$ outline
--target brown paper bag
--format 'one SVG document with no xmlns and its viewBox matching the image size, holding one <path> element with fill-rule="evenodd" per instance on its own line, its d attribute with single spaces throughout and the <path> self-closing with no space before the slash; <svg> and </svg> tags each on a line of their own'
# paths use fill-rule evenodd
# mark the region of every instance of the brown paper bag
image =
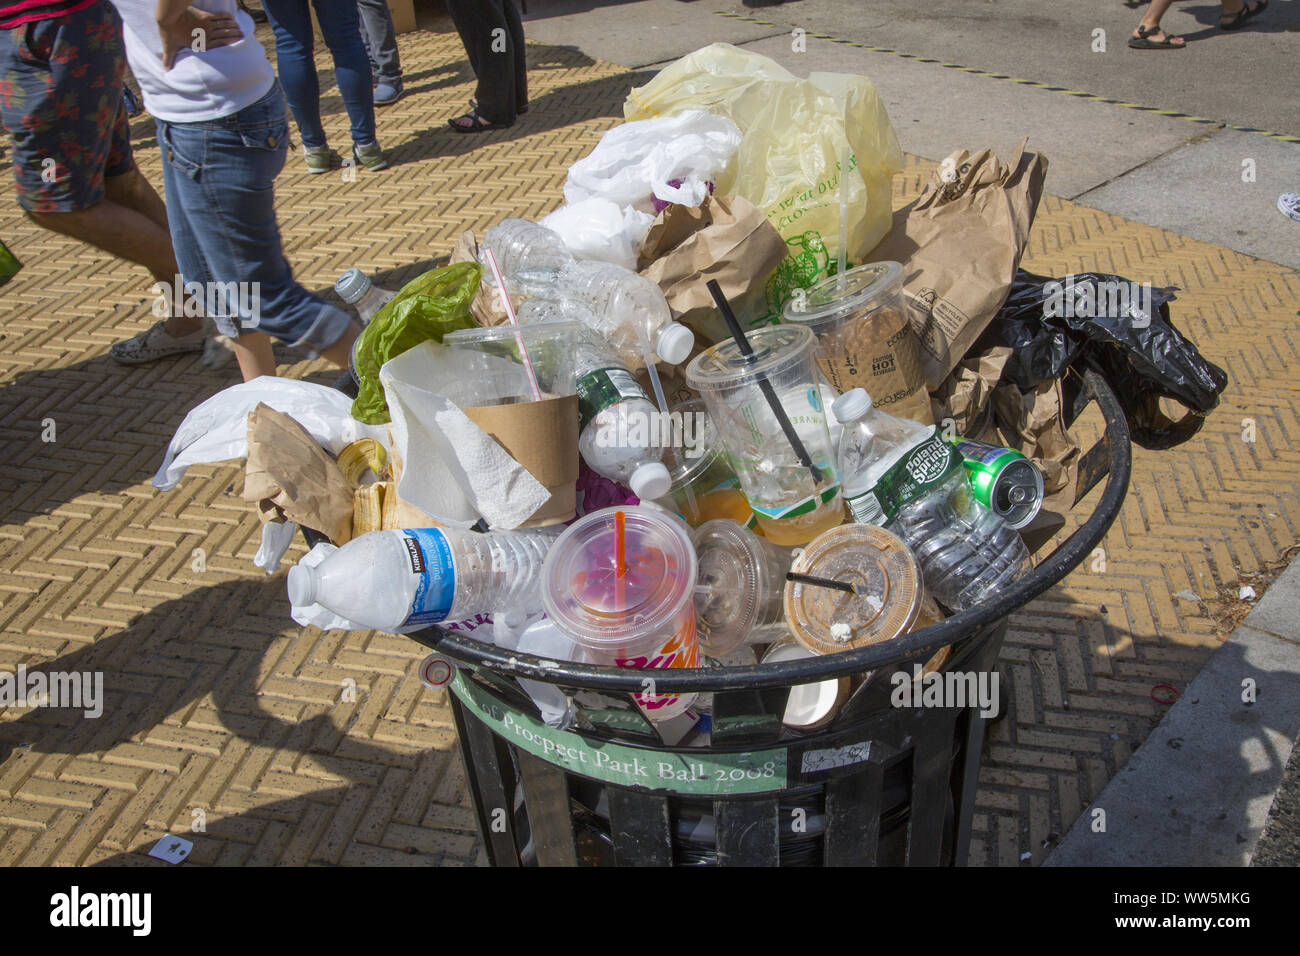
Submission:
<svg viewBox="0 0 1300 956">
<path fill-rule="evenodd" d="M 243 495 L 245 500 L 257 502 L 262 520 L 288 520 L 320 532 L 337 545 L 342 545 L 352 537 L 353 491 L 336 462 L 297 421 L 262 402 L 248 416 L 248 454 Z"/>
<path fill-rule="evenodd" d="M 464 408 L 465 414 L 496 441 L 535 478 L 551 492 L 551 498 L 519 527 L 536 527 L 566 522 L 576 516 L 576 483 L 579 471 L 579 416 L 577 395 L 569 395 L 522 403 Z"/>
<path fill-rule="evenodd" d="M 1033 391 L 1023 392 L 1014 384 L 1002 384 L 993 392 L 993 404 L 998 425 L 1008 447 L 1014 448 L 1032 460 L 1043 471 L 1045 495 L 1068 490 L 1071 496 L 1077 482 L 1077 471 L 1081 449 L 1064 425 L 1064 399 L 1060 380 L 1053 380 L 1039 384 Z"/>
<path fill-rule="evenodd" d="M 921 349 L 921 358 L 929 388 L 937 389 L 998 312 L 1008 296 L 1042 191 L 1048 161 L 1040 153 L 1026 153 L 1023 141 L 1010 165 L 1003 165 L 990 150 L 955 152 L 942 162 L 932 182 L 918 199 L 894 213 L 892 230 L 867 258 L 871 261 L 894 260 L 905 266 L 904 293 L 913 308 L 912 321 Z"/>
<path fill-rule="evenodd" d="M 944 429 L 945 422 L 952 421 L 952 434 L 966 438 L 998 444 L 992 396 L 998 385 L 1004 368 L 1011 355 L 1010 346 L 996 346 L 980 354 L 970 355 L 963 359 L 943 383 L 930 397 L 935 421 Z"/>
<path fill-rule="evenodd" d="M 751 298 L 762 298 L 764 282 L 789 252 L 788 246 L 768 220 L 751 202 L 738 196 L 726 199 L 711 195 L 698 208 L 672 204 L 657 217 L 641 247 L 638 266 L 641 273 L 658 283 L 676 320 L 685 323 L 711 344 L 729 336 L 705 284 L 715 278 L 738 316 L 750 311 Z"/>
<path fill-rule="evenodd" d="M 508 322 L 508 316 L 495 288 L 488 280 L 489 271 L 485 269 L 484 276 L 471 303 L 470 312 L 477 323 L 482 326 L 497 326 Z M 449 264 L 461 262 L 478 262 L 479 247 L 472 230 L 467 230 L 458 237 L 449 259 Z"/>
</svg>

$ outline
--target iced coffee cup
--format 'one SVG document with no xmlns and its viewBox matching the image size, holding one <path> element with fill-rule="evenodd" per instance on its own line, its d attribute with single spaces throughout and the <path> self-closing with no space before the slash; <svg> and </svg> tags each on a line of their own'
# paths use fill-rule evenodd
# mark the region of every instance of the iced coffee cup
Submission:
<svg viewBox="0 0 1300 956">
<path fill-rule="evenodd" d="M 936 604 L 925 595 L 919 563 L 901 539 L 877 526 L 853 523 L 830 530 L 805 547 L 790 567 L 791 572 L 851 586 L 854 593 L 816 584 L 788 580 L 784 590 L 784 606 L 788 627 L 799 643 L 816 654 L 826 654 L 881 643 L 943 619 Z"/>
<path fill-rule="evenodd" d="M 630 506 L 604 509 L 584 516 L 563 532 L 550 549 L 542 569 L 542 600 L 547 614 L 562 631 L 584 649 L 590 662 L 647 670 L 643 691 L 632 696 L 651 720 L 667 720 L 686 712 L 696 695 L 657 692 L 654 686 L 654 669 L 698 667 L 700 658 L 693 598 L 697 572 L 696 556 L 685 526 L 674 517 L 648 508 Z M 622 559 L 619 555 L 618 514 L 623 513 Z"/>
<path fill-rule="evenodd" d="M 783 614 L 784 577 L 790 563 L 789 552 L 756 535 L 730 519 L 707 521 L 691 534 L 699 565 L 694 599 L 700 644 L 706 655 L 723 657 L 746 642 L 754 630 L 777 623 Z"/>
<path fill-rule="evenodd" d="M 786 546 L 804 543 L 845 520 L 814 354 L 815 335 L 806 328 L 786 325 L 757 329 L 746 336 L 754 355 L 746 357 L 734 340 L 723 341 L 697 356 L 685 370 L 688 384 L 700 392 L 763 534 L 772 542 Z M 785 427 L 787 421 L 811 463 L 803 462 Z"/>
<path fill-rule="evenodd" d="M 918 345 L 909 325 L 909 310 L 904 307 L 902 290 L 904 271 L 898 262 L 881 261 L 849 269 L 844 274 L 821 281 L 786 304 L 782 320 L 811 329 L 817 337 L 816 360 L 830 383 L 841 394 L 859 386 L 867 389 L 880 408 L 896 416 L 931 425 L 933 421 Z"/>
</svg>

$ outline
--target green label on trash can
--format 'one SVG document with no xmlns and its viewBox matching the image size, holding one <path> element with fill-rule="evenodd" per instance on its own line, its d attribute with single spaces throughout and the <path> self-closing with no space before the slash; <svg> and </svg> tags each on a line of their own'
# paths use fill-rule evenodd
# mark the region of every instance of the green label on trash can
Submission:
<svg viewBox="0 0 1300 956">
<path fill-rule="evenodd" d="M 782 789 L 787 785 L 787 752 L 785 748 L 723 754 L 707 751 L 651 751 L 610 743 L 590 741 L 574 733 L 551 728 L 531 716 L 507 708 L 458 672 L 450 686 L 463 705 L 509 743 L 570 772 L 620 786 L 665 789 L 684 794 L 713 795 L 756 793 Z"/>
</svg>

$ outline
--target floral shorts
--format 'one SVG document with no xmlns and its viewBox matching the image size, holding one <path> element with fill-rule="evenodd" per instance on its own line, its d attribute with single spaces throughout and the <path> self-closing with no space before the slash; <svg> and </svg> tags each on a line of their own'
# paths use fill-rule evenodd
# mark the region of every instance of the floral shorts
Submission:
<svg viewBox="0 0 1300 956">
<path fill-rule="evenodd" d="M 111 3 L 102 2 L 64 16 L 27 23 L 0 32 L 0 118 L 12 139 L 13 166 L 19 205 L 32 212 L 59 212 L 86 209 L 101 200 L 105 193 L 105 178 L 123 175 L 134 169 L 123 97 L 124 57 L 121 20 Z"/>
</svg>

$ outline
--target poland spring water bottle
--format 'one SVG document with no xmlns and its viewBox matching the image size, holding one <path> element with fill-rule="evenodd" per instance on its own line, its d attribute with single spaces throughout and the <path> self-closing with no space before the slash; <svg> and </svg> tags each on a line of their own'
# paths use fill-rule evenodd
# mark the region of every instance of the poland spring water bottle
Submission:
<svg viewBox="0 0 1300 956">
<path fill-rule="evenodd" d="M 938 436 L 935 427 L 894 417 L 874 409 L 866 391 L 856 387 L 836 400 L 831 411 L 844 425 L 837 464 L 847 503 L 855 521 L 880 525 L 904 539 L 920 562 L 927 591 L 953 611 L 963 610 L 1002 591 L 1031 568 L 1029 554 L 1019 535 L 994 513 L 980 505 L 971 494 L 960 454 Z"/>
<path fill-rule="evenodd" d="M 631 371 L 609 348 L 585 337 L 577 346 L 574 370 L 580 417 L 579 453 L 592 471 L 630 488 L 641 500 L 652 500 L 667 494 L 671 487 L 671 475 L 661 461 L 663 450 L 659 438 L 660 417 Z"/>
</svg>

